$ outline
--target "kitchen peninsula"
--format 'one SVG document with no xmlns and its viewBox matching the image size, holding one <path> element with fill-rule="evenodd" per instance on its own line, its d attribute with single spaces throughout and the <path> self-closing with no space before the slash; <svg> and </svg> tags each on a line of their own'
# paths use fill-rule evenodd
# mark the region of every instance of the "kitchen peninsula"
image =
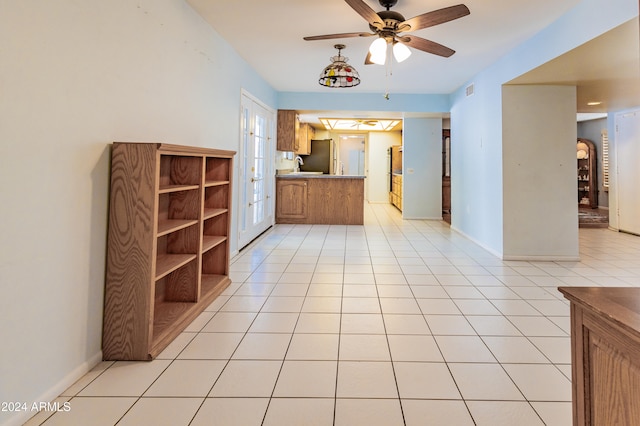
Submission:
<svg viewBox="0 0 640 426">
<path fill-rule="evenodd" d="M 289 224 L 321 224 L 362 225 L 364 221 L 364 176 L 303 173 L 276 174 L 276 223 Z"/>
</svg>

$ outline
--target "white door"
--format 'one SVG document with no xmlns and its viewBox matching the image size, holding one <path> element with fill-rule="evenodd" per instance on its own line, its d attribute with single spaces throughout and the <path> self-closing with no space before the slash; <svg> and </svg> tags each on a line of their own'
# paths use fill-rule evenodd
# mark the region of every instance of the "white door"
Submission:
<svg viewBox="0 0 640 426">
<path fill-rule="evenodd" d="M 627 113 L 617 114 L 615 123 L 616 127 L 616 174 L 618 213 L 618 229 L 640 235 L 640 167 L 637 167 L 640 163 L 640 110 Z"/>
<path fill-rule="evenodd" d="M 239 248 L 244 247 L 273 224 L 274 179 L 273 175 L 274 153 L 275 113 L 271 111 L 247 94 L 243 92 L 242 99 L 242 115 L 241 119 L 242 131 L 242 137 L 240 153 L 240 181 L 239 232 Z"/>
</svg>

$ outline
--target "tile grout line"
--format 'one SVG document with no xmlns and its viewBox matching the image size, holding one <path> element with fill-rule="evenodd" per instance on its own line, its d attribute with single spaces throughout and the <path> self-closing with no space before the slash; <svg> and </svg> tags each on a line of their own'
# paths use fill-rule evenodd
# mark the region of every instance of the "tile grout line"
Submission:
<svg viewBox="0 0 640 426">
<path fill-rule="evenodd" d="M 267 405 L 260 425 L 264 425 L 274 396 L 275 390 L 278 384 L 279 379 L 285 364 L 286 356 L 288 352 L 300 318 L 304 305 L 309 289 L 310 284 L 309 284 L 305 293 L 304 299 L 297 316 L 296 321 L 292 330 L 287 347 L 283 355 L 281 364 L 275 379 L 271 393 L 268 399 Z M 305 235 L 305 239 L 313 228 L 314 227 L 309 227 Z M 291 265 L 291 263 L 295 256 L 295 253 L 294 253 L 287 265 Z M 279 283 L 278 281 L 272 291 L 276 288 Z M 295 251 L 297 252 L 299 249 L 299 245 Z M 314 268 L 318 266 L 316 261 L 316 265 Z M 290 229 L 295 229 L 295 226 Z M 268 297 L 265 301 L 265 304 L 268 299 Z"/>
</svg>

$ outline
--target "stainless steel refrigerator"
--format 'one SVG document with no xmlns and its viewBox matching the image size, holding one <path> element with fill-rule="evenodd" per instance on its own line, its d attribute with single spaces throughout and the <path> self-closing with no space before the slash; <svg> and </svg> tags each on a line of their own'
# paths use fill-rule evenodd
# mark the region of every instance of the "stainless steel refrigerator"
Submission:
<svg viewBox="0 0 640 426">
<path fill-rule="evenodd" d="M 325 174 L 335 174 L 337 157 L 336 159 L 335 145 L 332 139 L 325 139 L 321 140 L 311 140 L 311 154 L 301 156 L 304 162 L 304 164 L 300 166 L 300 171 L 319 171 Z"/>
</svg>

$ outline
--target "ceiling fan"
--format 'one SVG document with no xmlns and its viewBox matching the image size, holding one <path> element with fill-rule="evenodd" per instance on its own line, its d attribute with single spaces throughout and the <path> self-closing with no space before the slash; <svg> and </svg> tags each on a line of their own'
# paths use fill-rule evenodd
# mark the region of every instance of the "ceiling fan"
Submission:
<svg viewBox="0 0 640 426">
<path fill-rule="evenodd" d="M 407 20 L 399 13 L 389 9 L 397 4 L 397 0 L 379 0 L 380 5 L 387 9 L 376 13 L 362 0 L 345 0 L 348 5 L 364 18 L 368 22 L 371 33 L 362 32 L 342 33 L 303 37 L 306 41 L 356 37 L 362 37 L 379 36 L 372 44 L 364 64 L 384 64 L 386 58 L 388 45 L 392 46 L 394 55 L 399 62 L 407 58 L 411 53 L 407 46 L 429 53 L 449 58 L 455 51 L 438 43 L 416 36 L 402 34 L 411 31 L 415 31 L 448 22 L 470 14 L 469 9 L 463 4 L 440 9 L 422 14 Z"/>
<path fill-rule="evenodd" d="M 354 119 L 352 124 L 351 127 L 358 127 L 362 125 L 369 126 L 374 126 L 378 124 L 378 120 L 368 120 Z"/>
</svg>

